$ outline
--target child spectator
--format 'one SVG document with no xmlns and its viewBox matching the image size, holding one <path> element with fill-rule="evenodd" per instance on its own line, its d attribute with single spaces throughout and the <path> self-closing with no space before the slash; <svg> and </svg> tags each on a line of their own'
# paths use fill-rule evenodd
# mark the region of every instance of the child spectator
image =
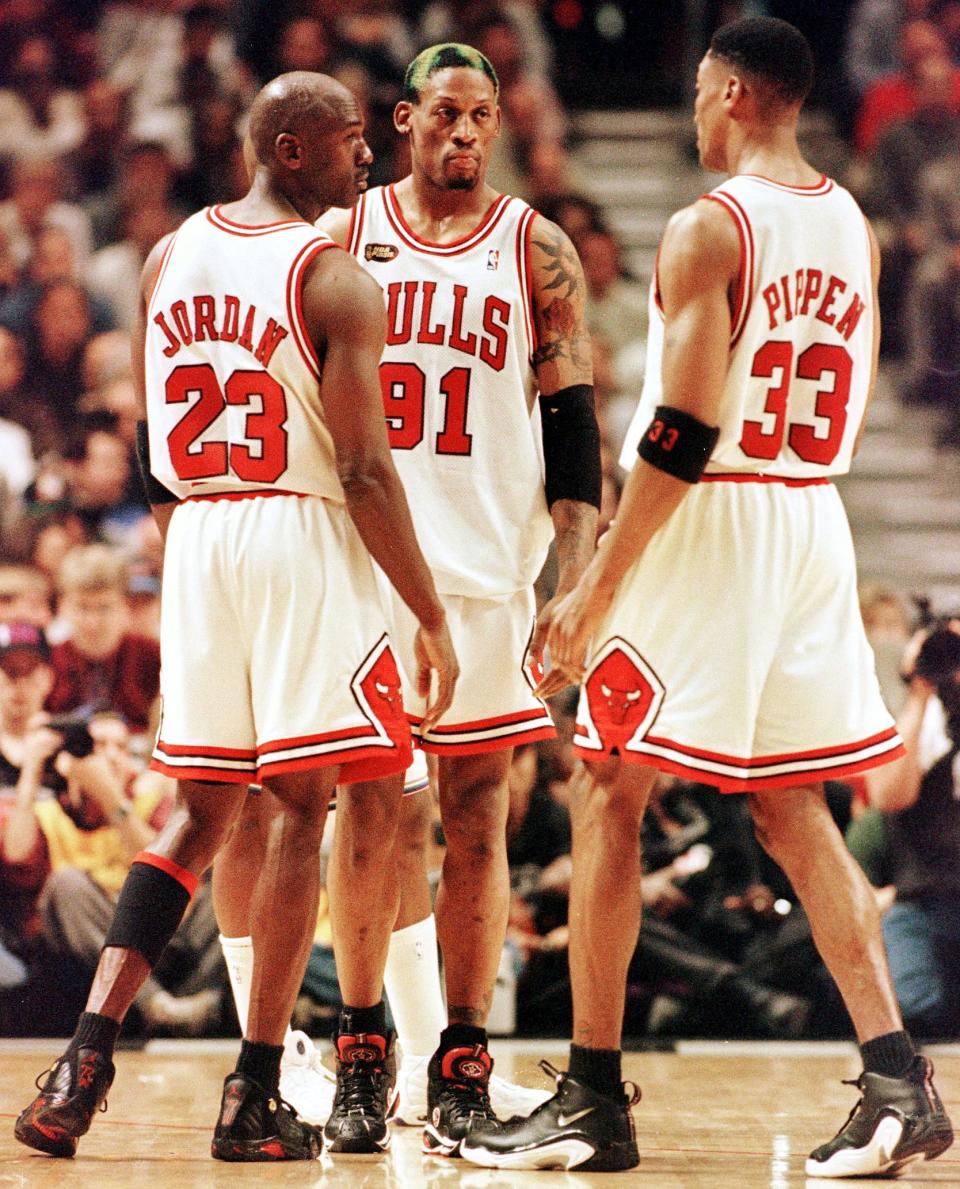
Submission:
<svg viewBox="0 0 960 1189">
<path fill-rule="evenodd" d="M 59 614 L 70 631 L 70 637 L 53 649 L 54 684 L 46 705 L 55 714 L 86 706 L 103 706 L 121 714 L 135 732 L 145 732 L 149 725 L 151 708 L 159 690 L 159 646 L 155 640 L 129 632 L 128 577 L 127 564 L 116 551 L 105 545 L 95 544 L 71 551 L 65 558 L 58 575 Z"/>
</svg>

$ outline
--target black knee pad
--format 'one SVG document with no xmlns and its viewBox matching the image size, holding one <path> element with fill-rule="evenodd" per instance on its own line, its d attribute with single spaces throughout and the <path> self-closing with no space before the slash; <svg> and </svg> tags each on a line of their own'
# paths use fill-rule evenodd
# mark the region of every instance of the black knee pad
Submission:
<svg viewBox="0 0 960 1189">
<path fill-rule="evenodd" d="M 154 966 L 182 920 L 196 885 L 195 877 L 184 871 L 183 880 L 149 861 L 134 861 L 121 890 L 114 916 L 107 933 L 104 946 L 136 949 Z"/>
</svg>

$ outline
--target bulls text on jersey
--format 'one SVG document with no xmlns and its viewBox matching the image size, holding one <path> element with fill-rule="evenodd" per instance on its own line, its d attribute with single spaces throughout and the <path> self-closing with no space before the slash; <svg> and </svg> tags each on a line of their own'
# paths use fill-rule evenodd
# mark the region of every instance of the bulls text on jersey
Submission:
<svg viewBox="0 0 960 1189">
<path fill-rule="evenodd" d="M 464 325 L 469 289 L 465 284 L 452 284 L 452 312 L 448 325 L 435 318 L 433 308 L 438 282 L 411 280 L 390 282 L 387 287 L 388 329 L 386 343 L 391 346 L 414 342 L 418 344 L 446 346 L 478 359 L 499 373 L 503 369 L 506 359 L 511 308 L 508 302 L 492 294 L 486 295 L 479 325 L 473 328 Z"/>
</svg>

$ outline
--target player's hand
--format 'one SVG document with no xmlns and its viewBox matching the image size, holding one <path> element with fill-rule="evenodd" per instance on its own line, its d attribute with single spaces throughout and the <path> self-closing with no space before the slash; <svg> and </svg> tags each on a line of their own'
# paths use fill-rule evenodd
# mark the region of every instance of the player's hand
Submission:
<svg viewBox="0 0 960 1189">
<path fill-rule="evenodd" d="M 546 602 L 538 615 L 529 650 L 529 654 L 536 665 L 542 667 L 544 663 L 544 652 L 556 608 L 562 600 L 563 595 L 556 595 Z M 536 688 L 535 692 L 538 697 L 548 698 L 558 693 L 570 683 L 570 679 L 554 664 L 541 680 Z"/>
<path fill-rule="evenodd" d="M 547 641 L 553 666 L 550 673 L 535 691 L 541 697 L 544 685 L 557 669 L 568 681 L 578 683 L 583 679 L 587 650 L 591 639 L 602 620 L 613 595 L 604 595 L 580 581 L 571 593 L 564 597 L 552 611 L 552 620 Z"/>
<path fill-rule="evenodd" d="M 459 666 L 445 620 L 438 628 L 427 630 L 422 624 L 418 629 L 415 637 L 414 646 L 417 668 L 416 680 L 418 693 L 424 698 L 430 698 L 433 673 L 437 678 L 436 697 L 427 706 L 421 725 L 421 733 L 426 734 L 434 727 L 450 707 L 459 673 Z"/>
</svg>

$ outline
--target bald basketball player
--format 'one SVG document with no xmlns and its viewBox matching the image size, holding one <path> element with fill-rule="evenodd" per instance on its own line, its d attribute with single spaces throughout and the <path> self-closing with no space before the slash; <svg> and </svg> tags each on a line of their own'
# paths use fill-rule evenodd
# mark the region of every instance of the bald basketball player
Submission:
<svg viewBox="0 0 960 1189">
<path fill-rule="evenodd" d="M 458 671 L 442 605 L 419 548 L 386 438 L 377 369 L 386 333 L 380 289 L 314 222 L 329 205 L 350 206 L 365 187 L 369 153 L 356 100 L 327 76 L 298 72 L 274 79 L 254 99 L 249 125 L 257 164 L 249 192 L 236 203 L 201 211 L 157 245 L 146 262 L 134 345 L 142 408 L 140 452 L 148 494 L 166 541 L 161 637 L 163 717 L 152 765 L 178 779 L 179 803 L 167 826 L 130 869 L 77 1032 L 15 1127 L 18 1140 L 56 1156 L 72 1156 L 114 1080 L 113 1047 L 128 1007 L 184 915 L 194 889 L 232 827 L 251 783 L 263 784 L 281 803 L 250 912 L 256 955 L 249 1018 L 236 1070 L 227 1077 L 211 1153 L 224 1161 L 316 1159 L 323 1136 L 279 1099 L 278 1084 L 282 1042 L 308 954 L 317 909 L 320 841 L 330 796 L 337 783 L 374 787 L 371 828 L 388 842 L 396 828 L 399 776 L 411 762 L 410 736 L 371 556 L 417 621 L 417 680 L 432 723 L 449 707 Z M 338 951 L 341 980 L 357 1033 L 383 1033 L 380 987 L 392 919 L 381 914 L 369 923 L 366 946 Z"/>
</svg>

